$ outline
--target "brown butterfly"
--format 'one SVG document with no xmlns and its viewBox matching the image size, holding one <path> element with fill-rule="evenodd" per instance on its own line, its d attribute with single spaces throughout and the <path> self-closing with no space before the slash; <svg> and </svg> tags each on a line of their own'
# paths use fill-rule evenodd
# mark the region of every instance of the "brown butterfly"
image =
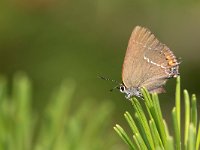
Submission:
<svg viewBox="0 0 200 150">
<path fill-rule="evenodd" d="M 141 90 L 140 92 L 141 87 L 145 87 L 151 93 L 155 92 L 156 93 L 161 93 L 165 92 L 163 87 L 168 79 L 177 77 L 179 74 L 179 66 L 180 62 L 178 62 L 176 57 L 170 49 L 166 45 L 161 43 L 147 28 L 136 26 L 134 29 L 130 38 L 126 52 L 122 69 L 122 84 L 118 87 L 122 93 L 125 93 L 125 98 L 129 99 L 133 96 L 142 97 Z"/>
</svg>

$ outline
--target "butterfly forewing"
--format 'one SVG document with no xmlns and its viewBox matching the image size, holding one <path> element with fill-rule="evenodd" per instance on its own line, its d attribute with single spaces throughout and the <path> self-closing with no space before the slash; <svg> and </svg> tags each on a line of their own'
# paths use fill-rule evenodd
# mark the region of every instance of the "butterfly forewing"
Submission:
<svg viewBox="0 0 200 150">
<path fill-rule="evenodd" d="M 126 87 L 131 87 L 134 85 L 138 85 L 140 81 L 139 82 L 139 78 L 141 74 L 141 70 L 140 70 L 142 63 L 140 61 L 143 56 L 142 57 L 142 53 L 144 53 L 144 49 L 145 50 L 142 45 L 138 43 L 138 40 L 146 37 L 146 39 L 148 39 L 148 35 L 147 35 L 144 37 L 143 35 L 147 32 L 144 28 L 140 28 L 138 25 L 133 31 L 129 41 L 127 50 L 125 56 L 122 71 L 122 80 Z"/>
</svg>

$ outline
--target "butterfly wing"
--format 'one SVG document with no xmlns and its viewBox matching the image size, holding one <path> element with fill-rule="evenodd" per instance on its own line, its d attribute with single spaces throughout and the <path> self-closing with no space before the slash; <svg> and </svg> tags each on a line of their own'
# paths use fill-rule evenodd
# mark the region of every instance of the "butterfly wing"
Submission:
<svg viewBox="0 0 200 150">
<path fill-rule="evenodd" d="M 158 41 L 158 39 L 146 28 L 142 28 L 144 27 L 137 26 L 133 31 L 129 41 L 127 50 L 126 52 L 122 70 L 122 80 L 124 84 L 127 88 L 134 87 L 141 87 L 143 86 L 147 88 L 150 92 L 154 92 L 159 93 L 163 92 L 164 90 L 162 86 L 164 85 L 168 78 L 175 77 L 179 74 L 178 71 L 179 63 L 178 63 L 176 58 L 172 51 L 165 45 Z"/>
</svg>

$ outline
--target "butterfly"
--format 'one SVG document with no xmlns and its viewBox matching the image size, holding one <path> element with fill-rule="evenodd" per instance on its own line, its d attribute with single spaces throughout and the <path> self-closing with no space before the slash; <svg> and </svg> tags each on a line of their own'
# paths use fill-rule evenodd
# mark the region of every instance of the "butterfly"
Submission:
<svg viewBox="0 0 200 150">
<path fill-rule="evenodd" d="M 177 58 L 173 53 L 166 45 L 162 43 L 154 36 L 149 29 L 140 26 L 136 26 L 133 31 L 129 40 L 129 41 L 125 56 L 122 69 L 122 82 L 119 87 L 120 91 L 125 94 L 126 99 L 130 99 L 132 96 L 143 97 L 141 93 L 141 88 L 144 87 L 151 93 L 161 93 L 165 92 L 163 87 L 168 79 L 172 78 L 176 78 L 179 74 L 179 66 L 180 62 L 178 62 Z"/>
</svg>

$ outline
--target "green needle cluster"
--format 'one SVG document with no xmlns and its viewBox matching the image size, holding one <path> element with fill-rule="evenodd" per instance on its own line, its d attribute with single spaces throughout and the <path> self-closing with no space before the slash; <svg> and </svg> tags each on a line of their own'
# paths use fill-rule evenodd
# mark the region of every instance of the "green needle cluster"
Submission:
<svg viewBox="0 0 200 150">
<path fill-rule="evenodd" d="M 85 99 L 75 102 L 73 96 L 75 93 L 75 83 L 71 80 L 64 80 L 61 85 L 56 88 L 55 92 L 49 94 L 50 99 L 40 111 L 32 106 L 33 102 L 32 87 L 30 79 L 23 73 L 19 73 L 15 75 L 11 87 L 10 85 L 5 77 L 0 76 L 0 150 L 82 150 L 95 149 L 93 150 L 109 149 L 113 146 L 112 133 L 107 131 L 108 129 L 109 120 L 111 120 L 112 105 L 107 102 L 103 102 L 95 104 L 93 99 Z M 105 135 L 109 140 L 105 141 Z"/>
<path fill-rule="evenodd" d="M 185 114 L 184 125 L 181 125 L 181 102 L 180 77 L 177 78 L 175 105 L 172 110 L 172 116 L 174 135 L 170 135 L 168 129 L 167 124 L 163 117 L 160 106 L 159 101 L 157 94 L 151 94 L 144 88 L 142 92 L 144 96 L 144 101 L 138 100 L 136 98 L 132 98 L 131 102 L 132 102 L 134 112 L 134 116 L 132 117 L 129 112 L 125 112 L 124 116 L 130 127 L 132 132 L 132 137 L 131 139 L 121 126 L 117 124 L 114 128 L 118 134 L 132 150 L 182 150 L 180 149 L 189 150 L 198 150 L 200 142 L 200 123 L 197 124 L 197 108 L 196 97 L 193 93 L 191 100 L 187 90 L 182 91 L 184 95 L 185 109 Z M 184 133 L 185 134 L 181 135 L 182 128 L 184 128 Z M 143 103 L 146 105 L 142 107 L 141 103 Z M 144 112 L 147 111 L 147 113 Z"/>
</svg>

